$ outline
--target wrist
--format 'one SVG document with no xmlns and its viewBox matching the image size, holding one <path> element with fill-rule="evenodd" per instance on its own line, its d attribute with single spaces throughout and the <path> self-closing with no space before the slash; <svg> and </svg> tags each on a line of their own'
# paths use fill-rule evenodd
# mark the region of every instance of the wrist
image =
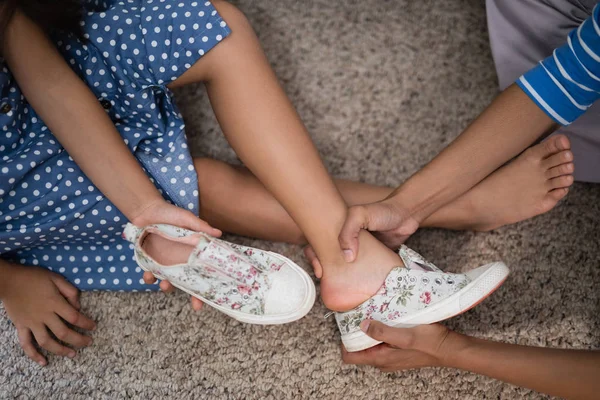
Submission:
<svg viewBox="0 0 600 400">
<path fill-rule="evenodd" d="M 10 263 L 0 259 L 0 299 L 2 301 L 8 290 L 11 284 L 11 278 L 14 274 L 13 270 L 15 266 Z"/>
<path fill-rule="evenodd" d="M 424 190 L 420 190 L 414 185 L 407 182 L 396 189 L 387 199 L 396 209 L 406 215 L 406 218 L 412 218 L 420 225 L 428 217 L 440 207 L 436 205 L 435 197 L 433 194 L 429 194 Z"/>
<path fill-rule="evenodd" d="M 459 368 L 469 352 L 473 345 L 473 341 L 471 337 L 449 330 L 446 337 L 440 346 L 437 355 L 438 365 L 442 367 Z"/>
<path fill-rule="evenodd" d="M 130 212 L 126 216 L 131 223 L 136 226 L 144 226 L 151 222 L 148 216 L 153 214 L 152 210 L 157 209 L 155 208 L 161 206 L 167 202 L 159 194 L 158 196 L 149 198 L 145 202 L 141 203 Z"/>
</svg>

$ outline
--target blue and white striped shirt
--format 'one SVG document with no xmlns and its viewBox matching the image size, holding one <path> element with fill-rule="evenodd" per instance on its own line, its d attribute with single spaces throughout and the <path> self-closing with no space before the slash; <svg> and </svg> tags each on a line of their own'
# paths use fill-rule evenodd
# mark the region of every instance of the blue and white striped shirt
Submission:
<svg viewBox="0 0 600 400">
<path fill-rule="evenodd" d="M 600 3 L 594 7 L 592 15 L 568 35 L 567 44 L 555 50 L 552 55 L 542 61 L 535 67 L 520 77 L 516 82 L 523 91 L 543 110 L 554 120 L 562 125 L 569 125 L 585 112 L 600 96 Z"/>
</svg>

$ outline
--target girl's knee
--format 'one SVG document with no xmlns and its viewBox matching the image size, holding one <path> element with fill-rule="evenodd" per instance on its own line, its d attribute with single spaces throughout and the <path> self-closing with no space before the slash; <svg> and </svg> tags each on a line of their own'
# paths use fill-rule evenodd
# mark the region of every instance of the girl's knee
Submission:
<svg viewBox="0 0 600 400">
<path fill-rule="evenodd" d="M 258 40 L 250 23 L 244 14 L 235 6 L 225 1 L 216 1 L 213 4 L 230 29 L 231 33 L 224 39 L 222 44 L 216 47 L 221 47 L 221 52 L 230 51 L 237 54 L 241 51 L 247 51 L 253 47 L 260 47 Z"/>
<path fill-rule="evenodd" d="M 212 2 L 215 8 L 223 19 L 233 31 L 237 28 L 246 29 L 251 28 L 251 26 L 245 15 L 236 7 L 230 3 L 226 1 L 221 0 L 217 0 Z"/>
<path fill-rule="evenodd" d="M 224 1 L 213 1 L 214 7 L 230 29 L 231 33 L 220 42 L 215 48 L 208 52 L 181 76 L 169 85 L 170 88 L 174 88 L 197 82 L 208 82 L 221 75 L 224 70 L 240 63 L 235 58 L 245 54 L 251 46 L 257 47 L 258 41 L 249 22 L 243 13 L 234 6 Z"/>
</svg>

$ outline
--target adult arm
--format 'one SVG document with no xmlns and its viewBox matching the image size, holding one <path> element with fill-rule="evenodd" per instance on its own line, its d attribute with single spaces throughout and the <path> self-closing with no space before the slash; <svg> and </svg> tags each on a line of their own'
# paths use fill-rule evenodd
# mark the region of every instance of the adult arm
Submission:
<svg viewBox="0 0 600 400">
<path fill-rule="evenodd" d="M 385 371 L 392 371 L 434 366 L 461 369 L 552 395 L 572 399 L 596 399 L 600 390 L 600 351 L 556 349 L 525 346 L 489 341 L 466 336 L 449 330 L 440 324 L 426 325 L 408 329 L 389 327 L 376 321 L 360 325 L 368 335 L 385 343 L 381 345 L 358 353 L 349 353 L 343 350 L 343 358 L 346 363 L 372 365 Z"/>
<path fill-rule="evenodd" d="M 586 111 L 600 96 L 600 7 L 596 6 L 591 16 L 569 34 L 566 44 L 525 74 L 496 98 L 488 108 L 452 143 L 427 165 L 408 180 L 386 199 L 380 202 L 351 208 L 345 225 L 340 236 L 341 247 L 355 256 L 358 233 L 361 229 L 383 232 L 386 243 L 396 245 L 416 230 L 420 222 L 437 210 L 466 192 L 492 172 L 536 141 L 562 125 L 570 124 Z"/>
</svg>

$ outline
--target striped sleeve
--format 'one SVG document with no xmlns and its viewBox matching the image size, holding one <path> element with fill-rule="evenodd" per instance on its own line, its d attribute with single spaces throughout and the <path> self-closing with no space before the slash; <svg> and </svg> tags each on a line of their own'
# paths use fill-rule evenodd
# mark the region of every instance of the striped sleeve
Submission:
<svg viewBox="0 0 600 400">
<path fill-rule="evenodd" d="M 600 8 L 598 3 L 594 9 L 592 15 L 568 35 L 567 44 L 555 50 L 552 55 L 542 61 L 535 67 L 520 77 L 516 82 L 523 91 L 543 110 L 554 120 L 561 125 L 569 125 L 585 112 L 600 96 Z"/>
</svg>

